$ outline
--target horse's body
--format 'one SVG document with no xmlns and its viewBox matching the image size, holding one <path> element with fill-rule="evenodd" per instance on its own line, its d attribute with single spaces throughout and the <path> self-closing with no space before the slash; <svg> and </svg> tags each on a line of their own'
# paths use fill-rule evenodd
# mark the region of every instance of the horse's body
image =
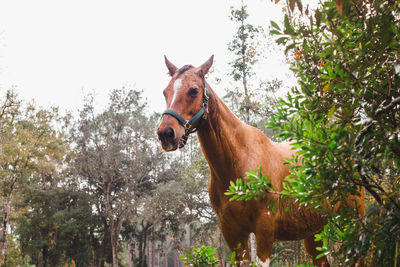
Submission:
<svg viewBox="0 0 400 267">
<path fill-rule="evenodd" d="M 227 243 L 232 251 L 236 251 L 237 260 L 248 259 L 248 237 L 251 232 L 255 233 L 257 245 L 257 256 L 263 262 L 270 258 L 273 241 L 296 240 L 303 239 L 306 250 L 313 260 L 314 264 L 321 266 L 329 266 L 326 257 L 315 259 L 319 252 L 315 248 L 322 245 L 314 240 L 314 234 L 320 232 L 327 220 L 320 213 L 296 204 L 287 200 L 282 202 L 277 193 L 268 193 L 264 199 L 245 201 L 229 201 L 229 197 L 224 194 L 227 190 L 230 182 L 245 176 L 246 172 L 261 165 L 263 175 L 267 175 L 275 189 L 280 192 L 283 188 L 282 184 L 289 171 L 290 166 L 284 163 L 286 159 L 291 158 L 295 152 L 288 143 L 275 143 L 268 138 L 259 130 L 243 123 L 235 117 L 223 102 L 210 88 L 208 84 L 209 98 L 206 110 L 207 117 L 198 128 L 198 136 L 205 156 L 208 162 L 211 174 L 209 186 L 209 194 L 212 206 L 219 217 L 221 230 Z M 198 68 L 189 68 L 185 71 L 179 70 L 166 59 L 166 63 L 172 77 L 171 82 L 164 92 L 168 108 L 173 109 L 187 120 L 199 109 L 200 97 L 187 96 L 188 92 L 194 88 L 205 90 L 204 77 L 212 63 L 211 59 Z M 173 116 L 164 116 L 158 129 L 158 133 L 164 149 L 168 151 L 176 149 L 183 134 L 183 128 Z M 274 200 L 278 208 L 275 213 L 271 212 L 266 205 L 267 198 Z M 355 197 L 361 208 L 360 212 L 363 213 L 363 201 Z M 284 211 L 287 205 L 291 206 L 289 211 Z M 337 209 L 338 205 L 331 208 Z"/>
</svg>

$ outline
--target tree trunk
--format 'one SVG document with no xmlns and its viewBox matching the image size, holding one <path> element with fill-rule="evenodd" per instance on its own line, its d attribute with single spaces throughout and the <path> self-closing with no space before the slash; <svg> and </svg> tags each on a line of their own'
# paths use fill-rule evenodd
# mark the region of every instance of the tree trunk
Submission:
<svg viewBox="0 0 400 267">
<path fill-rule="evenodd" d="M 176 248 L 174 248 L 174 267 L 178 267 L 178 263 L 177 259 L 178 257 L 178 253 Z"/>
<path fill-rule="evenodd" d="M 103 258 L 106 252 L 107 248 L 108 241 L 109 235 L 109 227 L 106 220 L 104 220 L 104 234 L 103 239 L 102 246 L 99 250 L 99 254 L 94 256 L 98 258 L 95 259 L 97 263 L 97 266 L 100 267 L 104 266 L 104 260 Z"/>
<path fill-rule="evenodd" d="M 245 123 L 250 124 L 250 102 L 247 85 L 247 81 L 248 69 L 246 61 L 246 53 L 247 55 L 246 42 L 245 44 L 246 38 L 244 32 L 245 27 L 244 22 L 245 24 L 245 19 L 242 15 L 241 18 L 241 28 L 242 30 L 240 38 L 241 40 L 241 47 L 242 67 L 242 82 L 244 91 L 245 99 L 244 103 L 245 117 Z M 244 12 L 244 5 L 242 0 L 241 5 L 241 11 Z"/>
<path fill-rule="evenodd" d="M 1 247 L 1 252 L 2 262 L 1 266 L 5 266 L 5 265 L 7 258 L 8 238 L 8 234 L 9 222 L 10 214 L 11 210 L 10 205 L 11 202 L 9 197 L 4 200 L 4 213 L 2 225 L 3 227 L 2 239 L 3 241 Z"/>
<path fill-rule="evenodd" d="M 155 243 L 153 239 L 151 242 L 151 266 L 155 266 Z"/>
<path fill-rule="evenodd" d="M 176 255 L 177 265 L 179 266 L 181 265 L 180 256 L 179 258 L 180 253 L 183 253 L 185 249 L 186 237 L 185 223 L 183 222 L 181 222 L 180 227 L 180 239 L 179 247 L 176 251 Z"/>
<path fill-rule="evenodd" d="M 131 231 L 128 235 L 128 239 L 127 254 L 128 263 L 128 267 L 133 267 L 133 260 L 132 262 L 133 256 L 132 239 L 132 233 Z"/>
<path fill-rule="evenodd" d="M 164 263 L 165 267 L 168 267 L 168 234 L 167 230 L 166 223 L 164 223 L 163 227 L 164 235 L 165 233 L 164 249 Z"/>
<path fill-rule="evenodd" d="M 45 245 L 42 249 L 43 266 L 43 267 L 47 267 L 47 263 L 48 251 L 48 247 L 46 246 Z"/>
<path fill-rule="evenodd" d="M 107 183 L 105 187 L 105 192 L 104 190 L 105 196 L 105 209 L 109 222 L 109 226 L 110 240 L 112 252 L 112 266 L 114 267 L 118 267 L 118 259 L 117 255 L 118 247 L 118 236 L 116 233 L 116 229 L 115 224 L 114 217 L 112 213 L 112 207 L 110 202 L 110 198 L 111 184 Z"/>
<path fill-rule="evenodd" d="M 193 232 L 192 234 L 193 228 L 193 224 L 191 224 L 193 223 L 189 224 L 189 247 L 191 248 L 193 245 Z"/>
<path fill-rule="evenodd" d="M 143 242 L 144 244 L 143 237 L 144 233 L 143 230 L 140 234 L 138 248 L 138 263 L 143 257 Z M 141 264 L 140 265 L 141 267 Z"/>
<path fill-rule="evenodd" d="M 180 237 L 180 248 L 182 252 L 184 251 L 185 247 L 185 224 L 183 221 L 180 226 L 180 232 L 181 230 Z"/>
<path fill-rule="evenodd" d="M 147 266 L 151 265 L 150 264 L 150 248 L 151 246 L 150 235 L 149 233 L 147 240 L 147 245 L 146 260 Z"/>
<path fill-rule="evenodd" d="M 225 267 L 225 257 L 226 259 L 225 255 L 224 242 L 223 236 L 221 231 L 219 231 L 219 247 L 221 252 L 219 256 L 219 257 L 221 260 L 221 266 Z"/>
<path fill-rule="evenodd" d="M 140 256 L 141 263 L 141 267 L 143 267 L 145 266 L 146 258 L 146 251 L 147 243 L 146 245 L 147 239 L 147 227 L 143 227 L 142 240 L 142 246 L 140 251 L 141 257 Z"/>
<path fill-rule="evenodd" d="M 138 257 L 138 247 L 137 240 L 135 237 L 134 242 L 134 259 L 135 261 Z"/>
<path fill-rule="evenodd" d="M 118 259 L 117 255 L 118 249 L 118 237 L 114 236 L 116 235 L 114 231 L 115 229 L 113 220 L 111 218 L 110 223 L 110 235 L 112 251 L 112 262 L 113 260 L 112 266 L 114 267 L 118 267 Z"/>
</svg>

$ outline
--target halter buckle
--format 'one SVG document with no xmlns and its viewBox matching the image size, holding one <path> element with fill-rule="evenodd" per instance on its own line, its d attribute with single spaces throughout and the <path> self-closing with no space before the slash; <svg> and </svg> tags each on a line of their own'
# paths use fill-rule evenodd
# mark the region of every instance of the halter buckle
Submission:
<svg viewBox="0 0 400 267">
<path fill-rule="evenodd" d="M 184 127 L 186 130 L 190 129 L 191 125 L 189 121 L 190 120 L 187 120 L 184 125 Z"/>
</svg>

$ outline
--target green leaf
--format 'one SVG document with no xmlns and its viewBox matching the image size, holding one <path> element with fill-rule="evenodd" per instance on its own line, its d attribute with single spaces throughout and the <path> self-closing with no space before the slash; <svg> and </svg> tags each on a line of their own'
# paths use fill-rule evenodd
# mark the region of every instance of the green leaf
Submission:
<svg viewBox="0 0 400 267">
<path fill-rule="evenodd" d="M 288 37 L 282 37 L 276 40 L 277 45 L 278 44 L 285 44 L 288 39 Z"/>
<path fill-rule="evenodd" d="M 335 226 L 334 231 L 342 238 L 346 237 L 344 236 L 346 235 L 342 232 L 336 227 Z"/>
<path fill-rule="evenodd" d="M 325 256 L 329 254 L 329 251 L 327 251 L 325 252 L 320 254 L 316 256 L 316 259 L 320 259 L 320 258 Z"/>
<path fill-rule="evenodd" d="M 276 35 L 281 35 L 281 32 L 280 32 L 276 30 L 271 30 L 270 33 Z"/>
<path fill-rule="evenodd" d="M 285 52 L 286 55 L 288 51 L 294 48 L 295 48 L 296 44 L 294 43 L 286 47 Z"/>
<path fill-rule="evenodd" d="M 328 119 L 331 119 L 335 111 L 336 107 L 336 106 L 337 105 L 333 104 L 328 113 L 327 116 Z"/>
<path fill-rule="evenodd" d="M 284 33 L 290 35 L 295 35 L 295 32 L 289 21 L 289 18 L 287 14 L 285 14 L 284 21 L 284 27 L 285 25 Z"/>
<path fill-rule="evenodd" d="M 280 31 L 281 30 L 277 23 L 271 20 L 271 22 L 270 20 L 271 26 Z"/>
</svg>

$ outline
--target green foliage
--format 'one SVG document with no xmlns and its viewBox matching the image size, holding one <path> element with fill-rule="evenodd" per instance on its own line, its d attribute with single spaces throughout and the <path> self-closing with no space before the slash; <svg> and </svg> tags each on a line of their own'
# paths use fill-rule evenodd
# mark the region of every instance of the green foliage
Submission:
<svg viewBox="0 0 400 267">
<path fill-rule="evenodd" d="M 216 254 L 216 250 L 208 246 L 202 245 L 198 247 L 193 246 L 190 250 L 185 253 L 185 255 L 181 255 L 180 257 L 185 266 L 205 267 L 208 266 L 219 266 L 220 262 Z M 236 262 L 236 254 L 237 253 L 233 252 L 228 258 L 229 263 L 234 266 L 239 264 L 241 266 L 248 266 L 255 267 L 258 265 L 254 262 L 250 262 L 246 261 Z"/>
<path fill-rule="evenodd" d="M 27 254 L 24 258 L 24 265 L 23 263 L 22 267 L 34 267 L 37 265 L 31 264 L 30 263 L 31 259 Z"/>
<path fill-rule="evenodd" d="M 8 245 L 6 253 L 7 253 L 7 257 L 5 267 L 10 267 L 17 266 L 22 262 L 23 258 L 20 245 L 14 233 L 11 233 L 8 237 Z"/>
<path fill-rule="evenodd" d="M 249 200 L 263 198 L 269 194 L 270 196 L 265 199 L 265 203 L 272 213 L 276 213 L 278 209 L 276 199 L 286 193 L 281 192 L 277 192 L 273 186 L 268 176 L 262 174 L 262 170 L 259 166 L 256 171 L 250 170 L 243 179 L 237 179 L 235 184 L 232 180 L 228 189 L 224 194 L 233 196 L 228 200 L 230 201 L 239 200 L 237 201 L 243 200 L 247 201 Z"/>
<path fill-rule="evenodd" d="M 292 175 L 285 187 L 286 192 L 306 203 L 320 209 L 324 207 L 323 203 L 328 199 L 331 205 L 344 201 L 351 195 L 363 197 L 359 192 L 360 188 L 366 188 L 367 216 L 362 220 L 352 216 L 350 211 L 345 209 L 338 211 L 318 237 L 325 242 L 320 252 L 333 255 L 346 266 L 357 258 L 364 258 L 369 265 L 382 266 L 392 266 L 398 254 L 395 250 L 400 239 L 400 195 L 399 191 L 400 161 L 400 131 L 398 122 L 400 121 L 400 66 L 399 62 L 400 40 L 400 14 L 399 1 L 382 1 L 326 1 L 312 14 L 307 11 L 296 17 L 285 15 L 283 31 L 273 22 L 271 33 L 278 35 L 277 43 L 285 45 L 292 64 L 292 69 L 298 78 L 298 87 L 292 89 L 285 99 L 279 99 L 277 114 L 271 118 L 269 126 L 279 133 L 279 139 L 294 141 L 293 146 L 299 150 L 298 156 L 290 160 L 295 166 L 291 169 Z"/>
<path fill-rule="evenodd" d="M 331 254 L 340 262 L 347 265 L 362 257 L 369 265 L 391 266 L 398 261 L 400 233 L 399 171 L 400 163 L 400 131 L 398 123 L 400 119 L 400 66 L 399 62 L 400 40 L 399 1 L 366 1 L 356 2 L 327 1 L 311 15 L 308 10 L 294 19 L 293 15 L 285 15 L 283 31 L 275 22 L 271 23 L 271 33 L 278 35 L 277 43 L 285 45 L 292 62 L 292 69 L 298 78 L 300 87 L 293 88 L 286 98 L 279 100 L 277 112 L 267 125 L 278 132 L 278 138 L 291 141 L 298 152 L 290 161 L 293 167 L 281 194 L 300 199 L 300 203 L 331 213 L 326 208 L 328 199 L 331 206 L 350 200 L 347 205 L 333 213 L 329 222 L 316 238 L 323 241 L 320 256 Z M 266 195 L 262 185 L 257 192 L 250 189 L 262 184 L 264 177 L 259 173 L 249 179 L 250 187 L 242 180 L 232 183 L 228 193 L 234 199 L 246 200 Z M 349 199 L 365 198 L 359 188 L 366 188 L 367 213 L 364 219 L 352 215 L 357 203 Z M 294 10 L 295 2 L 290 0 L 290 10 Z"/>
<path fill-rule="evenodd" d="M 15 229 L 12 224 L 19 219 L 30 206 L 21 205 L 28 191 L 34 188 L 49 188 L 61 182 L 65 168 L 69 161 L 69 147 L 64 129 L 68 125 L 69 116 L 61 117 L 57 108 L 43 109 L 31 104 L 23 105 L 12 91 L 8 91 L 0 108 L 0 199 L 3 203 L 2 226 L 2 248 L 8 251 L 3 256 L 1 264 L 13 266 L 20 263 L 22 259 L 18 259 L 20 255 L 13 247 L 14 240 L 7 239 L 9 228 Z M 18 250 L 24 251 L 21 244 Z M 31 228 L 34 232 L 38 230 Z M 8 253 L 10 259 L 6 258 Z"/>
<path fill-rule="evenodd" d="M 184 254 L 186 255 L 180 255 L 181 259 L 185 266 L 194 266 L 199 267 L 212 266 L 216 266 L 220 263 L 216 255 L 216 249 L 212 249 L 211 247 L 202 245 L 202 246 L 198 247 L 194 247 L 189 251 Z"/>
<path fill-rule="evenodd" d="M 311 263 L 307 263 L 309 264 L 302 264 L 300 265 L 296 264 L 295 267 L 311 267 L 315 266 Z"/>
<path fill-rule="evenodd" d="M 19 210 L 25 210 L 21 215 L 16 218 L 17 225 L 15 231 L 18 237 L 23 255 L 30 255 L 34 262 L 41 263 L 45 261 L 52 266 L 58 266 L 69 260 L 73 260 L 79 265 L 88 265 L 91 256 L 89 239 L 90 241 L 89 231 L 93 230 L 91 205 L 87 195 L 82 192 L 76 192 L 68 188 L 47 188 L 43 190 L 40 188 L 33 188 L 26 191 L 23 197 L 22 203 L 18 205 Z M 48 256 L 43 259 L 38 258 L 38 253 Z"/>
<path fill-rule="evenodd" d="M 271 182 L 267 176 L 262 175 L 262 171 L 261 166 L 255 170 L 257 171 L 251 170 L 245 174 L 247 175 L 242 179 L 238 178 L 235 183 L 231 180 L 230 185 L 225 195 L 234 195 L 229 199 L 230 201 L 237 200 L 243 200 L 258 199 L 264 197 L 269 190 L 273 189 Z"/>
<path fill-rule="evenodd" d="M 103 253 L 102 244 L 110 242 L 111 247 L 113 265 L 118 265 L 118 249 L 120 245 L 119 240 L 123 222 L 132 222 L 138 211 L 139 206 L 143 209 L 143 203 L 163 177 L 158 177 L 158 167 L 162 157 L 160 146 L 155 146 L 156 139 L 155 130 L 155 118 L 147 116 L 145 112 L 146 104 L 142 96 L 142 91 L 124 89 L 113 90 L 110 95 L 110 104 L 98 115 L 94 110 L 93 99 L 86 102 L 78 121 L 71 133 L 75 148 L 75 158 L 71 167 L 75 179 L 79 179 L 82 187 L 96 201 L 93 205 L 94 212 L 101 220 L 103 227 L 97 230 L 101 232 L 96 253 Z M 143 245 L 140 251 L 142 259 L 145 247 Z"/>
<path fill-rule="evenodd" d="M 146 255 L 144 255 L 143 258 L 139 256 L 139 257 L 134 260 L 133 265 L 137 267 L 146 267 L 148 266 L 147 261 L 148 260 Z"/>
</svg>

